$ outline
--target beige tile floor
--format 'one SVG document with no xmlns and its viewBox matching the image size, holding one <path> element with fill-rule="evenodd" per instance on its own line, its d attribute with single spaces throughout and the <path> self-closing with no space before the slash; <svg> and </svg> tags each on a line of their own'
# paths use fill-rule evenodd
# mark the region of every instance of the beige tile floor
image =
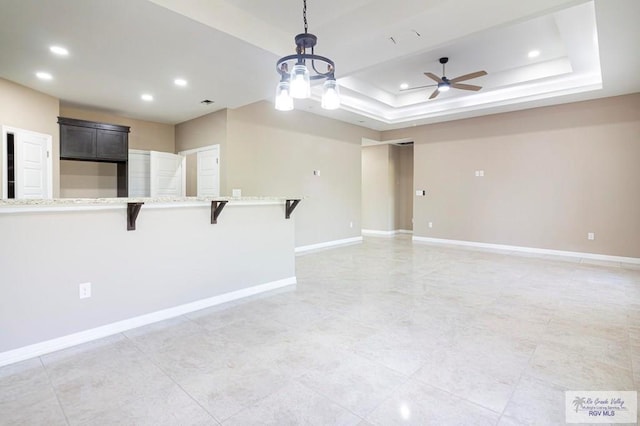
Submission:
<svg viewBox="0 0 640 426">
<path fill-rule="evenodd" d="M 0 425 L 258 425 L 382 425 L 405 424 L 434 425 L 564 425 L 564 390 L 637 390 L 640 386 L 640 270 L 611 265 L 587 264 L 577 259 L 565 260 L 414 244 L 406 236 L 392 239 L 366 239 L 363 244 L 312 253 L 297 258 L 298 288 L 190 314 L 0 369 Z"/>
</svg>

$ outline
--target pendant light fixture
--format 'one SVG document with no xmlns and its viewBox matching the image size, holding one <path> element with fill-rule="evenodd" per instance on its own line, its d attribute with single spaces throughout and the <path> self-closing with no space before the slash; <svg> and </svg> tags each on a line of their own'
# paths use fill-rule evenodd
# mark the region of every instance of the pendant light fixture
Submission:
<svg viewBox="0 0 640 426">
<path fill-rule="evenodd" d="M 309 32 L 306 14 L 307 9 L 306 0 L 303 0 L 303 10 L 304 32 L 295 36 L 296 54 L 283 57 L 277 63 L 277 70 L 281 77 L 276 90 L 275 106 L 277 110 L 285 111 L 293 109 L 293 98 L 300 99 L 309 98 L 311 94 L 310 81 L 315 80 L 325 79 L 321 105 L 323 109 L 338 109 L 340 104 L 339 88 L 334 75 L 335 64 L 332 60 L 315 54 L 314 49 L 317 42 L 317 37 Z M 326 72 L 319 71 L 317 67 L 326 67 Z"/>
</svg>

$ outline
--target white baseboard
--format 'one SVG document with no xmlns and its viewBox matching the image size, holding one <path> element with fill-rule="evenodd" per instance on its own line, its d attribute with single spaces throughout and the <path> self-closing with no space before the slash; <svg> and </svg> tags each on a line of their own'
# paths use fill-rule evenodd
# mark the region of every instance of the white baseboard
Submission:
<svg viewBox="0 0 640 426">
<path fill-rule="evenodd" d="M 402 230 L 404 229 L 388 231 L 374 230 L 362 229 L 362 234 L 366 236 L 370 236 L 391 237 L 400 234 L 411 234 L 414 232 L 411 230 Z"/>
<path fill-rule="evenodd" d="M 358 243 L 362 243 L 364 237 L 360 236 L 361 237 L 355 237 L 344 239 L 336 240 L 315 244 L 297 247 L 295 249 L 295 253 L 299 254 L 315 250 L 333 247 L 354 244 Z"/>
<path fill-rule="evenodd" d="M 503 251 L 529 253 L 545 255 L 549 255 L 563 257 L 572 257 L 584 259 L 624 263 L 629 264 L 640 265 L 640 258 L 625 257 L 591 253 L 566 251 L 558 250 L 506 245 L 465 241 L 413 236 L 412 241 L 417 242 L 435 244 L 460 246 L 491 249 Z"/>
<path fill-rule="evenodd" d="M 20 348 L 0 353 L 0 367 L 6 365 L 18 362 L 77 345 L 126 331 L 135 328 L 175 317 L 206 308 L 296 284 L 296 276 L 263 284 L 200 300 L 147 314 L 72 334 L 41 342 Z"/>
</svg>

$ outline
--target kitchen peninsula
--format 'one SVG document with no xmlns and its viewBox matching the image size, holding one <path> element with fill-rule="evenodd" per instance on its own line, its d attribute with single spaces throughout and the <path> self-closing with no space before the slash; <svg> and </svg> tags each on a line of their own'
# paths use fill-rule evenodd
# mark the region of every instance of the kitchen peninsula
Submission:
<svg viewBox="0 0 640 426">
<path fill-rule="evenodd" d="M 244 198 L 133 198 L 22 200 L 0 200 L 0 265 L 2 272 L 0 283 L 0 366 L 193 311 L 255 294 L 295 284 L 294 222 L 288 219 L 298 203 L 295 199 L 266 197 Z"/>
</svg>

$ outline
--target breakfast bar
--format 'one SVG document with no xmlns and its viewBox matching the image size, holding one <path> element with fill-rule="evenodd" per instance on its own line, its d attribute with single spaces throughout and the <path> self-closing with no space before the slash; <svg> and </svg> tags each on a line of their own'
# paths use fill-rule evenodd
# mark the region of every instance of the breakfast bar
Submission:
<svg viewBox="0 0 640 426">
<path fill-rule="evenodd" d="M 289 220 L 300 199 L 280 197 L 205 198 L 118 198 L 96 199 L 0 200 L 0 269 L 0 365 L 6 364 L 222 303 L 295 284 L 294 221 Z"/>
</svg>

